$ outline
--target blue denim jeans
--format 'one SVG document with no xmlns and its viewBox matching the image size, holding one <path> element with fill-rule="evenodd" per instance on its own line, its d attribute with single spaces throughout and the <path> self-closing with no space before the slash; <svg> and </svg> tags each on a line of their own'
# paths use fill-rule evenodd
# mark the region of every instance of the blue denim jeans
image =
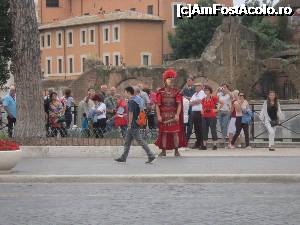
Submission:
<svg viewBox="0 0 300 225">
<path fill-rule="evenodd" d="M 231 113 L 228 111 L 219 111 L 218 116 L 218 118 L 221 129 L 222 136 L 224 140 L 226 140 L 228 131 L 228 126 L 230 121 Z"/>
</svg>

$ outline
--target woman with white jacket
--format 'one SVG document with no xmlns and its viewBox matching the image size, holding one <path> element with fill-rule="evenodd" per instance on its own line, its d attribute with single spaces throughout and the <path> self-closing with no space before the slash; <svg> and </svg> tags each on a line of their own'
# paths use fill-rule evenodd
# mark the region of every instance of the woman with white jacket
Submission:
<svg viewBox="0 0 300 225">
<path fill-rule="evenodd" d="M 275 151 L 274 144 L 274 143 L 276 128 L 276 127 L 281 123 L 279 122 L 284 120 L 284 116 L 281 109 L 280 104 L 274 91 L 270 91 L 267 99 L 264 103 L 260 115 L 260 119 L 264 124 L 268 131 L 269 135 L 269 151 Z"/>
</svg>

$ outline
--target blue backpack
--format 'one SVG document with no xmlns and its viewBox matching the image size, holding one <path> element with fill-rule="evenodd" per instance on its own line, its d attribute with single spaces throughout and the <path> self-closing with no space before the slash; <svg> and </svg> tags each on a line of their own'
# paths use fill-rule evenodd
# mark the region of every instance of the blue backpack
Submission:
<svg viewBox="0 0 300 225">
<path fill-rule="evenodd" d="M 250 124 L 254 116 L 253 112 L 250 110 L 248 110 L 244 113 L 243 114 L 241 123 L 244 124 Z"/>
</svg>

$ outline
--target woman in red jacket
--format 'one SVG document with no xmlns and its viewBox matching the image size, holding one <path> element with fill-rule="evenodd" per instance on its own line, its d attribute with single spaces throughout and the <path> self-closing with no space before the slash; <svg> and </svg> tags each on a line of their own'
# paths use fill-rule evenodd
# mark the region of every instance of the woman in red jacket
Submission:
<svg viewBox="0 0 300 225">
<path fill-rule="evenodd" d="M 117 106 L 116 110 L 116 114 L 114 118 L 114 124 L 117 129 L 120 127 L 121 129 L 122 136 L 125 137 L 127 129 L 127 125 L 128 121 L 127 120 L 128 108 L 126 103 L 125 100 L 123 100 L 122 96 L 118 94 L 116 94 L 115 97 L 116 100 L 118 105 Z"/>
<path fill-rule="evenodd" d="M 210 130 L 212 135 L 213 145 L 213 150 L 217 150 L 217 143 L 218 139 L 217 132 L 217 111 L 218 113 L 217 107 L 218 101 L 218 97 L 213 95 L 213 90 L 210 86 L 206 85 L 204 89 L 206 96 L 202 101 L 202 110 L 203 122 L 204 136 L 203 134 L 204 144 L 202 150 L 206 150 L 207 148 L 208 134 L 210 128 Z"/>
</svg>

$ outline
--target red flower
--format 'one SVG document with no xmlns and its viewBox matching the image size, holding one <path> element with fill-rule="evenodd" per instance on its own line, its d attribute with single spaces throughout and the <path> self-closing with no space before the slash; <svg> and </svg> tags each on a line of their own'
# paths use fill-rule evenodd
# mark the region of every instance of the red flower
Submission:
<svg viewBox="0 0 300 225">
<path fill-rule="evenodd" d="M 20 144 L 19 146 L 16 142 L 7 140 L 0 140 L 0 151 L 12 151 L 19 150 L 20 148 Z"/>
</svg>

